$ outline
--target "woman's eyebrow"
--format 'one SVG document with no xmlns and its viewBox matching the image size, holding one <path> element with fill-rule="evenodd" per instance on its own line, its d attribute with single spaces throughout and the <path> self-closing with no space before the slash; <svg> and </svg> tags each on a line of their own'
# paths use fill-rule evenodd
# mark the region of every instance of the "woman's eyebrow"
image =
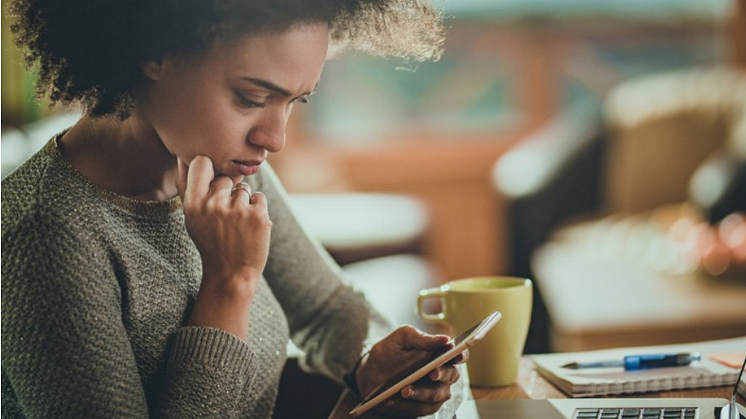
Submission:
<svg viewBox="0 0 746 419">
<path fill-rule="evenodd" d="M 249 77 L 242 77 L 242 79 L 258 86 L 274 92 L 287 97 L 291 97 L 292 95 L 289 91 L 267 80 L 257 78 Z M 304 93 L 300 96 L 306 96 L 311 94 L 315 92 L 318 85 L 318 81 L 313 91 Z"/>
</svg>

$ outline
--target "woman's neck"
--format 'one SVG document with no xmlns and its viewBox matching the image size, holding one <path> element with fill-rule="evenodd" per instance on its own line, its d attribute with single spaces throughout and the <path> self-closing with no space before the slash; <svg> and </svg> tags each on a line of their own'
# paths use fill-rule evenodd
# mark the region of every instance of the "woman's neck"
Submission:
<svg viewBox="0 0 746 419">
<path fill-rule="evenodd" d="M 176 196 L 177 159 L 165 148 L 157 134 L 152 128 L 133 116 L 123 121 L 110 117 L 91 118 L 86 116 L 68 131 L 59 142 L 60 150 L 67 160 L 89 180 L 107 190 L 126 197 L 139 200 L 166 200 Z"/>
</svg>

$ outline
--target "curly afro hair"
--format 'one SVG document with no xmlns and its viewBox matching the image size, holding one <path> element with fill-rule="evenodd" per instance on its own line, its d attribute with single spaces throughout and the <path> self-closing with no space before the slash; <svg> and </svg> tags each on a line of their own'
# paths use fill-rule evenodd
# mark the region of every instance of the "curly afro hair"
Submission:
<svg viewBox="0 0 746 419">
<path fill-rule="evenodd" d="M 132 110 L 131 88 L 142 76 L 139 64 L 145 59 L 159 57 L 166 53 L 185 54 L 198 54 L 215 45 L 263 31 L 281 31 L 295 24 L 324 21 L 329 24 L 332 49 L 351 48 L 380 56 L 394 56 L 420 61 L 440 58 L 445 32 L 440 12 L 434 5 L 424 0 L 130 0 L 123 1 L 80 0 L 13 0 L 8 9 L 16 42 L 22 49 L 28 66 L 38 74 L 37 95 L 41 97 L 48 94 L 53 103 L 81 105 L 88 114 L 96 116 L 116 114 L 124 119 Z"/>
</svg>

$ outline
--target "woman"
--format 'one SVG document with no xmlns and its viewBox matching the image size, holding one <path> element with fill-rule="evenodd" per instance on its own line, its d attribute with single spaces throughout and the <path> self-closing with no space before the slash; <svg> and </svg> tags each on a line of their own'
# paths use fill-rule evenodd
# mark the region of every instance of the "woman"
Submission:
<svg viewBox="0 0 746 419">
<path fill-rule="evenodd" d="M 441 18 L 431 5 L 411 1 L 175 0 L 111 2 L 16 0 L 10 9 L 18 42 L 39 70 L 39 90 L 58 103 L 81 105 L 86 113 L 79 123 L 54 138 L 18 170 L 2 181 L 2 325 L 2 417 L 231 417 L 270 418 L 289 337 L 306 352 L 305 365 L 366 394 L 408 359 L 443 346 L 448 337 L 426 335 L 408 326 L 392 331 L 360 296 L 342 282 L 339 268 L 303 233 L 288 208 L 282 188 L 265 161 L 269 153 L 281 152 L 285 143 L 285 125 L 294 104 L 305 103 L 316 88 L 330 46 L 347 45 L 376 53 L 419 59 L 437 57 L 442 39 Z M 404 416 L 433 414 L 443 405 L 459 375 L 454 365 L 437 370 L 379 408 L 384 412 Z"/>
</svg>

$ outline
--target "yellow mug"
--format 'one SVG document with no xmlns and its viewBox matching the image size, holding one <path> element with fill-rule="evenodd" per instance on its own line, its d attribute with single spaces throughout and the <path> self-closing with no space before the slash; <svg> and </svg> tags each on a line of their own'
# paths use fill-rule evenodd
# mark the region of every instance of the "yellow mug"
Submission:
<svg viewBox="0 0 746 419">
<path fill-rule="evenodd" d="M 477 323 L 494 311 L 500 311 L 503 317 L 486 336 L 483 341 L 470 348 L 470 355 L 467 368 L 471 385 L 493 387 L 510 385 L 517 381 L 520 360 L 528 332 L 531 317 L 533 285 L 530 279 L 505 276 L 488 276 L 461 279 L 448 282 L 441 286 L 420 291 L 417 305 L 419 315 L 424 321 L 449 325 L 455 333 L 460 333 Z M 424 300 L 438 297 L 441 301 L 441 313 L 426 313 L 423 308 Z"/>
</svg>

